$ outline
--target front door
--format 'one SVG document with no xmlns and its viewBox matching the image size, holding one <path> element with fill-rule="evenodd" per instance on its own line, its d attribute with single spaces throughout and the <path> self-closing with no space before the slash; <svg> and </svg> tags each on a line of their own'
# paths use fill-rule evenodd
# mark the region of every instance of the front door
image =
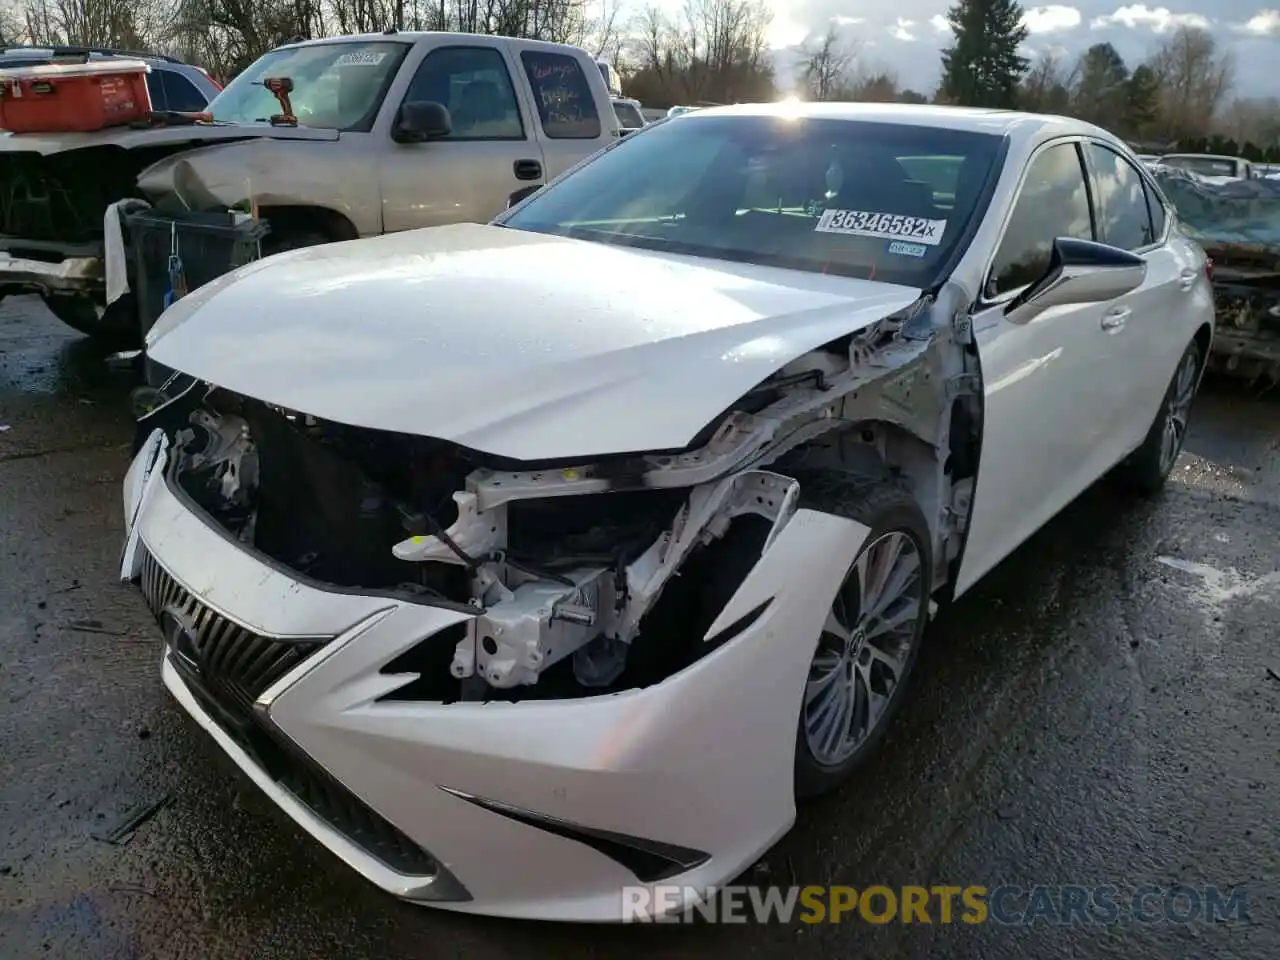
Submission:
<svg viewBox="0 0 1280 960">
<path fill-rule="evenodd" d="M 512 193 L 533 183 L 544 182 L 543 159 L 533 128 L 533 119 L 521 107 L 503 50 L 479 37 L 465 46 L 447 46 L 434 49 L 421 61 L 403 101 L 435 101 L 449 108 L 453 127 L 449 137 L 416 144 L 390 143 L 380 163 L 379 176 L 383 206 L 383 228 L 387 232 L 462 222 L 486 222 L 504 210 Z"/>
<path fill-rule="evenodd" d="M 1043 147 L 1032 157 L 990 271 L 987 289 L 973 319 L 983 378 L 983 425 L 981 458 L 965 551 L 955 588 L 958 596 L 1093 482 L 1102 470 L 1098 445 L 1110 428 L 1118 391 L 1109 384 L 1120 340 L 1106 332 L 1104 318 L 1111 304 L 1079 304 L 1050 308 L 1026 323 L 1014 324 L 1003 315 L 1009 300 L 1048 269 L 1054 238 L 1094 239 L 1092 211 L 1079 142 L 1059 141 Z"/>
</svg>

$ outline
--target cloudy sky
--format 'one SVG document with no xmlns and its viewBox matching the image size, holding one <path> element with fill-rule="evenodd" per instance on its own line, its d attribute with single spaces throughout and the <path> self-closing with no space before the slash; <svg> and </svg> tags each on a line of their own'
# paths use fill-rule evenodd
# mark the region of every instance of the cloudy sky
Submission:
<svg viewBox="0 0 1280 960">
<path fill-rule="evenodd" d="M 1024 4 L 1029 35 L 1026 45 L 1032 52 L 1055 46 L 1072 58 L 1093 43 L 1110 41 L 1132 67 L 1144 60 L 1175 27 L 1186 23 L 1208 28 L 1234 52 L 1237 63 L 1236 93 L 1243 95 L 1280 95 L 1280 74 L 1276 61 L 1280 54 L 1280 9 L 1259 6 L 1259 0 L 1191 0 L 1168 0 L 1168 5 L 1117 4 L 1116 0 L 1085 0 L 1076 3 Z M 935 87 L 939 72 L 939 50 L 951 40 L 944 17 L 949 0 L 770 0 L 774 15 L 770 40 L 775 49 L 801 43 L 807 35 L 821 34 L 832 18 L 842 25 L 840 30 L 858 43 L 867 59 L 896 73 L 901 85 L 928 93 Z M 664 0 L 677 7 L 680 0 Z"/>
</svg>

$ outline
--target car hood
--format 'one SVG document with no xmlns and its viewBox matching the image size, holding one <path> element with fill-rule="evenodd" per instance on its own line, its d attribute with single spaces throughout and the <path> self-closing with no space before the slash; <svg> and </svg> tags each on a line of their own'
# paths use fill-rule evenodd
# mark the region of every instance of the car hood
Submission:
<svg viewBox="0 0 1280 960">
<path fill-rule="evenodd" d="M 0 153 L 35 153 L 47 156 L 90 147 L 111 146 L 128 149 L 186 143 L 194 146 L 225 141 L 263 138 L 317 141 L 336 141 L 340 135 L 334 130 L 317 128 L 272 126 L 268 124 L 243 124 L 219 123 L 210 125 L 173 126 L 138 129 L 126 126 L 85 133 L 14 133 L 0 131 Z"/>
<path fill-rule="evenodd" d="M 484 225 L 462 224 L 296 250 L 258 261 L 195 290 L 165 313 L 148 338 L 148 353 L 156 362 L 263 402 L 349 425 L 434 437 L 502 457 L 535 461 L 682 448 L 741 395 L 801 354 L 907 307 L 921 291 L 897 285 L 691 257 L 680 257 Z"/>
</svg>

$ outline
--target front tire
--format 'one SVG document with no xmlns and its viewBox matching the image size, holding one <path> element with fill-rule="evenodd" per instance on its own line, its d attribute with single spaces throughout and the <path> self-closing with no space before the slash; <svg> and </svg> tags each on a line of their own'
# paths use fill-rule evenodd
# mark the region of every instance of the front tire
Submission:
<svg viewBox="0 0 1280 960">
<path fill-rule="evenodd" d="M 1163 488 L 1183 447 L 1191 409 L 1199 381 L 1203 362 L 1201 347 L 1194 339 L 1188 346 L 1180 359 L 1153 424 L 1142 444 L 1121 466 L 1118 472 L 1120 479 L 1135 492 L 1144 495 L 1153 495 Z"/>
<path fill-rule="evenodd" d="M 795 791 L 798 799 L 828 793 L 847 780 L 880 743 L 901 702 L 921 646 L 932 588 L 931 534 L 915 498 L 891 482 L 868 481 L 836 474 L 826 474 L 802 483 L 802 506 L 851 519 L 870 527 L 871 532 L 835 596 L 813 658 L 800 711 L 795 758 Z"/>
</svg>

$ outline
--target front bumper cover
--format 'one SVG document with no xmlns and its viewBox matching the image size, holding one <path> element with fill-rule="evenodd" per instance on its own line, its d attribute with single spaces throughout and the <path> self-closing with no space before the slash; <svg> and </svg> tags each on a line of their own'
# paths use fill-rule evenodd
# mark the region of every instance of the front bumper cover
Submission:
<svg viewBox="0 0 1280 960">
<path fill-rule="evenodd" d="M 55 262 L 19 257 L 0 250 L 0 295 L 35 292 L 47 296 L 72 295 L 93 295 L 105 289 L 105 275 L 103 261 L 97 257 L 71 257 Z"/>
<path fill-rule="evenodd" d="M 307 582 L 247 550 L 201 518 L 164 474 L 163 455 L 148 478 L 155 449 L 144 445 L 126 483 L 126 517 L 132 517 L 125 576 L 140 574 L 158 616 L 165 612 L 145 571 L 149 561 L 211 616 L 274 643 L 322 642 L 320 648 L 271 681 L 244 710 L 300 765 L 310 769 L 430 856 L 431 876 L 394 868 L 366 834 L 333 820 L 269 768 L 203 697 L 170 644 L 163 665 L 164 683 L 182 705 L 251 779 L 297 823 L 365 878 L 398 897 L 460 911 L 525 918 L 588 921 L 623 920 L 624 888 L 672 883 L 694 892 L 732 880 L 789 829 L 795 818 L 792 777 L 797 717 L 810 657 L 831 598 L 869 531 L 861 524 L 813 511 L 797 510 L 711 627 L 710 634 L 750 621 L 733 639 L 676 675 L 648 688 L 576 700 L 449 704 L 379 699 L 414 678 L 380 672 L 401 653 L 473 616 L 464 609 L 347 591 Z"/>
</svg>

